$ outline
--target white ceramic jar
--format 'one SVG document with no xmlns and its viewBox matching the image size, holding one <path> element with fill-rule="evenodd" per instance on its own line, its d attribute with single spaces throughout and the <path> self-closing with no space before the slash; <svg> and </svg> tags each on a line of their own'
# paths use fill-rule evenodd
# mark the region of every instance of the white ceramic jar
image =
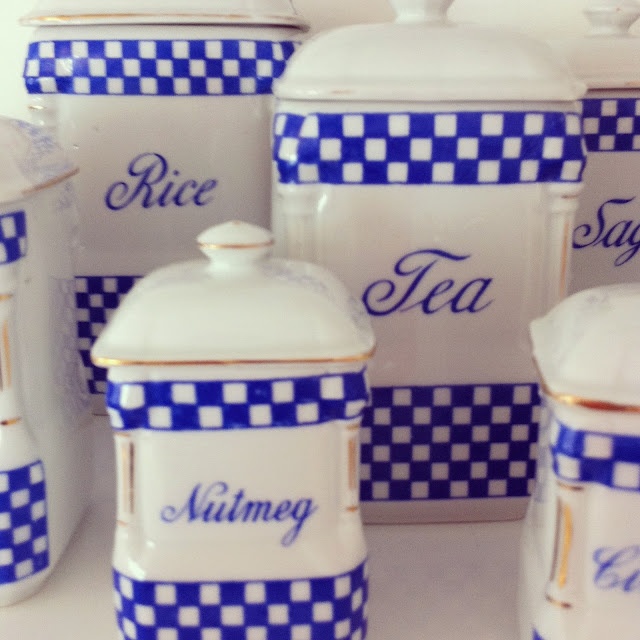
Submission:
<svg viewBox="0 0 640 640">
<path fill-rule="evenodd" d="M 637 378 L 640 367 L 640 285 L 633 283 L 591 289 L 572 295 L 546 316 L 531 325 L 534 353 L 543 382 L 545 408 L 541 428 L 540 457 L 536 489 L 525 522 L 522 545 L 520 584 L 520 640 L 594 640 L 602 638 L 631 639 L 637 637 L 640 558 L 638 523 L 640 516 L 640 385 Z"/>
<path fill-rule="evenodd" d="M 396 24 L 347 27 L 313 38 L 295 55 L 276 88 L 274 163 L 278 185 L 275 198 L 274 229 L 282 252 L 311 259 L 332 269 L 366 304 L 380 345 L 371 368 L 373 402 L 364 419 L 362 495 L 365 517 L 373 521 L 473 520 L 522 517 L 534 475 L 538 396 L 526 336 L 529 321 L 552 306 L 564 294 L 570 236 L 584 161 L 578 103 L 585 90 L 547 47 L 522 35 L 449 23 L 445 13 L 451 1 L 396 0 Z"/>
<path fill-rule="evenodd" d="M 359 509 L 358 482 L 359 424 L 368 395 L 364 369 L 375 345 L 366 312 L 328 272 L 313 265 L 269 258 L 273 238 L 266 230 L 237 221 L 211 228 L 197 238 L 208 259 L 174 265 L 152 273 L 133 289 L 93 348 L 95 363 L 109 367 L 107 401 L 115 436 L 118 474 L 118 509 L 114 556 L 114 581 L 119 625 L 124 638 L 144 638 L 161 628 L 174 639 L 257 637 L 360 639 L 366 636 L 367 577 L 366 550 Z"/>
<path fill-rule="evenodd" d="M 104 393 L 106 372 L 92 368 L 88 351 L 107 319 L 137 277 L 172 260 L 194 257 L 191 239 L 203 228 L 232 217 L 266 226 L 270 213 L 270 134 L 272 81 L 280 75 L 306 27 L 287 0 L 203 0 L 189 3 L 161 0 L 140 0 L 133 5 L 122 0 L 44 0 L 23 21 L 35 27 L 25 66 L 25 80 L 36 122 L 52 127 L 73 161 L 83 168 L 78 187 L 80 218 L 80 241 L 77 271 L 82 355 L 92 393 Z"/>
<path fill-rule="evenodd" d="M 585 11 L 591 25 L 588 37 L 555 43 L 566 57 L 575 73 L 587 83 L 589 90 L 583 102 L 584 133 L 588 151 L 588 161 L 585 176 L 585 189 L 581 195 L 573 239 L 573 269 L 569 291 L 574 292 L 593 287 L 640 280 L 640 202 L 637 176 L 640 169 L 640 72 L 635 62 L 640 53 L 640 38 L 630 35 L 629 28 L 640 16 L 640 5 L 632 0 L 590 0 Z"/>
<path fill-rule="evenodd" d="M 70 179 L 77 171 L 52 140 L 40 129 L 26 123 L 2 118 L 0 122 L 0 536 L 0 606 L 12 604 L 33 594 L 42 584 L 59 559 L 78 523 L 87 502 L 90 464 L 89 406 L 82 379 L 76 341 L 73 270 L 70 258 L 71 239 L 76 216 L 74 195 Z"/>
</svg>

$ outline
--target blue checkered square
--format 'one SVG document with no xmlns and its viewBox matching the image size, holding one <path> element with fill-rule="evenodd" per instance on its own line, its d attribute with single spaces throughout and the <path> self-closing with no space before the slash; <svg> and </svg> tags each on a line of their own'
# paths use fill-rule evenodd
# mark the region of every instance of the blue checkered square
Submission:
<svg viewBox="0 0 640 640">
<path fill-rule="evenodd" d="M 44 469 L 42 463 L 38 462 L 16 469 L 0 471 L 0 585 L 17 582 L 44 570 L 49 566 L 49 549 Z"/>
<path fill-rule="evenodd" d="M 537 449 L 539 397 L 536 384 L 495 384 L 491 385 L 460 385 L 429 387 L 372 387 L 372 405 L 365 410 L 363 421 L 361 465 L 361 501 L 380 501 L 444 500 L 469 498 L 524 497 L 530 494 L 534 483 Z"/>
<path fill-rule="evenodd" d="M 368 571 L 366 563 L 341 576 L 301 578 L 293 580 L 271 580 L 177 583 L 133 580 L 114 570 L 114 587 L 118 625 L 123 638 L 131 640 L 365 640 L 367 628 Z"/>
<path fill-rule="evenodd" d="M 8 264 L 17 261 L 26 255 L 27 245 L 26 215 L 24 210 L 0 215 L 0 264 Z"/>
<path fill-rule="evenodd" d="M 580 182 L 585 163 L 585 155 L 579 114 L 559 112 L 452 112 L 446 113 L 316 113 L 305 115 L 282 113 L 276 115 L 274 126 L 274 160 L 277 164 L 280 182 L 284 184 L 384 185 L 397 184 L 421 185 L 434 184 L 477 185 L 552 182 Z"/>
<path fill-rule="evenodd" d="M 554 419 L 551 426 L 551 449 L 554 471 L 559 478 L 572 483 L 596 483 L 620 491 L 640 492 L 640 436 L 631 436 L 615 435 L 577 429 Z"/>
<path fill-rule="evenodd" d="M 583 125 L 585 141 L 589 152 L 607 152 L 640 151 L 640 99 L 632 98 L 588 98 L 583 101 Z"/>
<path fill-rule="evenodd" d="M 82 362 L 86 375 L 89 390 L 90 394 L 105 394 L 107 386 L 107 370 L 97 367 L 91 362 L 90 351 L 112 314 L 118 307 L 123 298 L 142 276 L 77 276 L 76 281 L 76 301 L 79 348 Z"/>
<path fill-rule="evenodd" d="M 293 41 L 245 40 L 226 39 L 218 40 L 63 40 L 30 43 L 24 74 L 27 90 L 32 94 L 117 95 L 190 96 L 241 95 L 271 94 L 273 81 L 281 75 L 296 46 Z"/>
<path fill-rule="evenodd" d="M 198 381 L 109 383 L 106 401 L 113 428 L 120 430 L 141 429 L 175 431 L 283 428 L 291 428 L 322 424 L 336 420 L 355 420 L 360 418 L 368 399 L 368 390 L 364 370 L 355 373 L 268 380 Z"/>
</svg>

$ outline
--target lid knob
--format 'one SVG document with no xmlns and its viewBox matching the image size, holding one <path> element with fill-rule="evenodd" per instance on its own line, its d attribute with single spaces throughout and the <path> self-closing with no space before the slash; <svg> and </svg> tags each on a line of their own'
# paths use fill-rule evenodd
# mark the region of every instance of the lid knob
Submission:
<svg viewBox="0 0 640 640">
<path fill-rule="evenodd" d="M 438 24 L 445 24 L 448 22 L 447 15 L 448 10 L 454 0 L 390 0 L 390 3 L 396 12 L 396 22 L 401 23 L 405 23 L 424 22 Z"/>
<path fill-rule="evenodd" d="M 592 0 L 584 11 L 590 23 L 589 36 L 628 36 L 631 25 L 640 17 L 640 5 L 634 0 Z"/>
<path fill-rule="evenodd" d="M 211 267 L 215 270 L 237 269 L 255 264 L 269 255 L 273 244 L 273 235 L 268 231 L 260 227 L 239 221 L 231 221 L 210 228 L 199 235 L 197 241 L 201 250 L 211 261 Z"/>
</svg>

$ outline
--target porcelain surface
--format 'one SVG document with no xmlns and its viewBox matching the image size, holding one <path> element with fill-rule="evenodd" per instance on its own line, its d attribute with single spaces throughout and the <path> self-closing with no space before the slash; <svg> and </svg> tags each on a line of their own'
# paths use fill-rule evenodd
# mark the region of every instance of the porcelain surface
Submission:
<svg viewBox="0 0 640 640">
<path fill-rule="evenodd" d="M 637 341 L 640 289 L 636 283 L 597 288 L 572 295 L 546 316 L 531 324 L 534 352 L 546 392 L 544 416 L 541 423 L 540 454 L 536 488 L 526 517 L 522 542 L 519 588 L 521 640 L 589 640 L 606 636 L 624 640 L 635 637 L 637 622 L 637 522 L 640 505 L 640 443 L 639 434 L 640 396 L 637 379 Z"/>
<path fill-rule="evenodd" d="M 449 23 L 442 2 L 395 2 L 399 17 L 395 24 L 347 28 L 315 38 L 296 54 L 277 85 L 273 159 L 276 187 L 273 222 L 278 252 L 315 261 L 333 270 L 364 303 L 379 340 L 371 368 L 372 404 L 365 414 L 361 496 L 366 517 L 372 521 L 414 521 L 504 519 L 522 517 L 534 478 L 539 399 L 528 344 L 527 324 L 563 297 L 566 289 L 570 237 L 585 158 L 578 103 L 582 86 L 541 44 Z M 522 61 L 505 74 L 504 59 Z M 537 100 L 523 86 L 536 86 Z M 441 75 L 451 71 L 450 80 L 442 84 Z M 349 60 L 338 69 L 338 59 Z M 318 91 L 308 90 L 318 80 Z"/>
<path fill-rule="evenodd" d="M 75 211 L 74 193 L 69 179 L 76 171 L 52 139 L 42 130 L 23 122 L 0 118 L 0 330 L 2 336 L 0 350 L 0 606 L 11 605 L 35 593 L 57 563 L 84 511 L 90 456 L 86 424 L 89 418 L 89 407 L 81 378 L 75 331 L 73 270 L 69 254 Z"/>
<path fill-rule="evenodd" d="M 94 359 L 111 365 L 106 399 L 116 444 L 119 497 L 114 552 L 114 585 L 118 623 L 126 638 L 162 628 L 171 629 L 179 640 L 187 640 L 189 633 L 216 634 L 221 638 L 250 637 L 257 626 L 265 633 L 356 639 L 366 637 L 368 585 L 365 543 L 359 509 L 359 425 L 369 394 L 364 366 L 375 343 L 365 312 L 338 282 L 320 267 L 269 258 L 272 237 L 266 230 L 240 222 L 230 222 L 203 232 L 197 239 L 208 260 L 161 269 L 139 282 L 92 349 Z M 138 342 L 135 362 L 126 360 L 133 342 Z M 177 605 L 168 616 L 163 613 L 165 604 Z"/>
<path fill-rule="evenodd" d="M 288 1 L 263 4 L 240 2 L 210 3 L 210 9 L 245 12 L 253 7 L 252 18 L 235 23 L 213 17 L 207 24 L 194 24 L 184 16 L 176 21 L 164 14 L 165 4 L 147 6 L 155 18 L 145 20 L 138 13 L 114 25 L 100 18 L 103 7 L 81 24 L 45 21 L 34 31 L 25 66 L 25 80 L 36 122 L 51 128 L 73 162 L 84 168 L 77 185 L 80 216 L 77 270 L 80 318 L 81 350 L 91 392 L 98 396 L 106 390 L 106 371 L 93 367 L 88 353 L 101 327 L 137 279 L 165 263 L 198 256 L 191 239 L 207 226 L 235 218 L 264 226 L 269 222 L 271 182 L 269 166 L 272 86 L 301 40 L 304 29 L 299 20 L 281 24 L 266 17 L 269 12 L 294 14 Z M 48 5 L 55 14 L 60 4 Z"/>
</svg>

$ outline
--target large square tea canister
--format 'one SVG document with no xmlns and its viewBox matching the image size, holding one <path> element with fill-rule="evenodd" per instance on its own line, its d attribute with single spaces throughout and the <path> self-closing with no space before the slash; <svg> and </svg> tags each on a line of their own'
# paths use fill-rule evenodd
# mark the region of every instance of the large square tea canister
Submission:
<svg viewBox="0 0 640 640">
<path fill-rule="evenodd" d="M 131 291 L 93 348 L 92 355 L 97 364 L 109 367 L 107 403 L 116 442 L 118 486 L 117 521 L 113 562 L 118 624 L 124 638 L 160 637 L 163 632 L 176 640 L 199 638 L 315 638 L 361 640 L 366 636 L 368 588 L 367 558 L 359 507 L 359 425 L 369 395 L 364 370 L 375 344 L 366 312 L 328 272 L 312 264 L 268 258 L 273 238 L 266 230 L 245 223 L 231 222 L 207 230 L 198 237 L 201 249 L 210 259 L 178 264 L 151 273 Z"/>
<path fill-rule="evenodd" d="M 70 253 L 76 219 L 75 200 L 71 179 L 78 171 L 46 132 L 25 122 L 0 117 L 0 607 L 11 605 L 37 592 L 60 559 L 87 505 L 91 465 L 88 397 L 84 389 L 76 341 L 73 269 Z"/>
<path fill-rule="evenodd" d="M 591 25 L 587 37 L 554 43 L 567 58 L 574 71 L 590 88 L 583 101 L 583 125 L 589 160 L 585 174 L 585 189 L 581 195 L 573 238 L 573 271 L 569 286 L 570 293 L 593 287 L 640 280 L 640 194 L 637 177 L 640 170 L 640 73 L 636 60 L 640 54 L 640 38 L 630 34 L 629 28 L 640 16 L 640 4 L 628 0 L 592 0 L 585 11 Z"/>
<path fill-rule="evenodd" d="M 89 0 L 43 0 L 23 21 L 36 27 L 29 46 L 24 75 L 34 119 L 52 129 L 73 160 L 84 169 L 78 183 L 80 218 L 77 276 L 79 327 L 82 354 L 91 393 L 104 394 L 106 371 L 92 367 L 88 351 L 108 318 L 138 277 L 169 261 L 194 257 L 191 239 L 205 227 L 232 217 L 265 226 L 269 222 L 271 178 L 269 164 L 272 83 L 281 73 L 307 27 L 287 0 L 203 0 L 189 3 L 161 0 Z M 101 396 L 95 406 L 104 406 Z"/>
<path fill-rule="evenodd" d="M 633 283 L 594 288 L 573 295 L 531 326 L 534 355 L 542 377 L 545 408 L 541 422 L 540 453 L 536 487 L 524 524 L 520 564 L 520 640 L 598 640 L 604 638 L 631 640 L 638 635 L 638 593 L 640 586 L 640 543 L 638 529 L 640 518 L 640 345 L 640 285 Z"/>
<path fill-rule="evenodd" d="M 347 27 L 315 37 L 297 52 L 275 87 L 274 164 L 276 187 L 273 224 L 280 252 L 313 260 L 333 270 L 364 303 L 372 319 L 379 346 L 371 368 L 372 404 L 363 418 L 362 483 L 363 514 L 371 521 L 411 521 L 521 518 L 533 482 L 536 456 L 538 399 L 536 377 L 529 353 L 527 331 L 529 321 L 549 308 L 565 294 L 571 233 L 585 158 L 578 102 L 585 91 L 547 46 L 520 35 L 450 23 L 445 15 L 450 1 L 396 0 L 396 23 Z"/>
</svg>

